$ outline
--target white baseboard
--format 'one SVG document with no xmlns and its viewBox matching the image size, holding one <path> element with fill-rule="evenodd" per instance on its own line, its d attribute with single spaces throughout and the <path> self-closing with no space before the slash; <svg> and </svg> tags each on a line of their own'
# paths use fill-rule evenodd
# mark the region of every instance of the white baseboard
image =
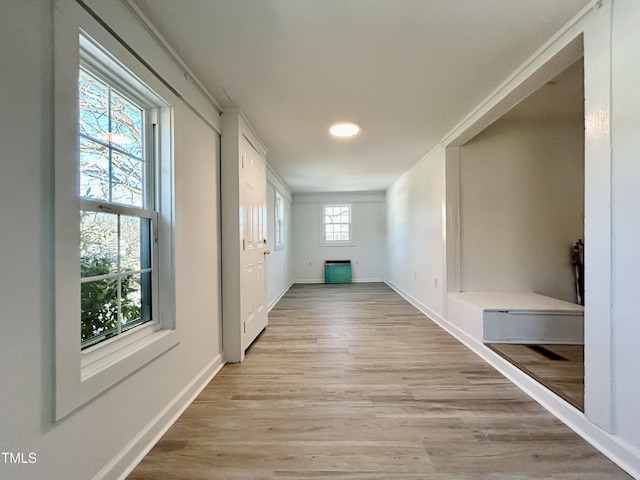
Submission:
<svg viewBox="0 0 640 480">
<path fill-rule="evenodd" d="M 384 283 L 384 280 L 381 278 L 352 278 L 352 283 Z M 324 284 L 325 282 L 324 278 L 316 278 L 314 279 L 297 279 L 292 283 L 305 284 Z"/>
<path fill-rule="evenodd" d="M 268 308 L 268 312 L 270 312 L 275 306 L 291 287 L 293 285 L 293 281 L 287 286 L 285 287 L 269 305 Z"/>
<path fill-rule="evenodd" d="M 555 394 L 487 347 L 480 341 L 446 320 L 441 316 L 388 280 L 385 283 L 437 324 L 488 363 L 526 394 L 628 473 L 636 479 L 640 479 L 640 451 L 617 437 L 605 431 L 590 421 L 586 415 Z"/>
<path fill-rule="evenodd" d="M 443 321 L 445 320 L 442 317 L 434 311 L 419 301 L 407 292 L 392 282 L 388 280 L 383 280 L 386 284 L 419 310 L 427 316 L 434 320 L 437 318 Z"/>
<path fill-rule="evenodd" d="M 95 476 L 93 480 L 108 480 L 112 479 L 123 480 L 131 473 L 159 440 L 169 429 L 224 365 L 222 355 L 218 355 L 162 410 Z"/>
</svg>

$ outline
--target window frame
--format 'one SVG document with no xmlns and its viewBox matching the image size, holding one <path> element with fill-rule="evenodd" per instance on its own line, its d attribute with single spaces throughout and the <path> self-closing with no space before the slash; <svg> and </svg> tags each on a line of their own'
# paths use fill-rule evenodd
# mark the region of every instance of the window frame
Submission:
<svg viewBox="0 0 640 480">
<path fill-rule="evenodd" d="M 285 219 L 284 196 L 276 189 L 274 189 L 274 235 L 275 239 L 274 246 L 275 250 L 281 250 L 285 248 L 286 242 L 286 228 Z"/>
<path fill-rule="evenodd" d="M 155 147 L 156 128 L 158 124 L 158 113 L 159 103 L 154 94 L 144 93 L 149 90 L 138 85 L 138 92 L 132 91 L 130 87 L 132 80 L 126 81 L 121 70 L 110 72 L 104 65 L 108 60 L 103 54 L 96 53 L 96 49 L 87 38 L 80 36 L 80 59 L 79 72 L 83 71 L 103 83 L 110 89 L 143 111 L 142 128 L 143 153 L 140 159 L 145 162 L 143 169 L 143 190 L 141 207 L 116 202 L 111 199 L 95 199 L 83 196 L 81 191 L 77 192 L 80 198 L 80 207 L 82 211 L 113 214 L 119 217 L 126 216 L 137 218 L 146 218 L 150 220 L 151 238 L 149 244 L 151 267 L 144 270 L 149 270 L 151 282 L 151 319 L 126 331 L 121 331 L 120 324 L 116 335 L 86 347 L 82 347 L 82 368 L 88 367 L 105 358 L 114 347 L 107 346 L 113 343 L 120 343 L 115 347 L 118 349 L 160 329 L 161 325 L 155 314 L 158 310 L 158 253 L 156 248 L 158 213 L 156 206 L 155 192 L 158 157 Z M 109 141 L 101 140 L 85 134 L 78 133 L 79 142 L 83 139 L 100 144 L 111 152 L 119 153 L 121 149 L 111 145 Z M 115 276 L 119 278 L 125 276 L 119 271 Z M 144 335 L 137 332 L 144 327 Z M 86 283 L 85 279 L 81 277 L 81 283 Z"/>
<path fill-rule="evenodd" d="M 120 205 L 109 205 L 107 208 L 114 214 L 131 216 L 133 210 L 139 210 L 139 214 L 136 218 L 148 218 L 151 222 L 151 233 L 152 239 L 150 248 L 152 261 L 151 277 L 152 319 L 130 329 L 121 332 L 96 344 L 81 348 L 81 363 L 83 376 L 90 375 L 92 370 L 100 360 L 107 358 L 110 354 L 155 332 L 162 329 L 162 325 L 157 317 L 159 292 L 158 287 L 159 276 L 157 267 L 158 261 L 158 256 L 154 240 L 158 238 L 157 228 L 158 218 L 158 211 L 127 208 Z M 81 208 L 86 211 L 105 212 L 104 203 L 91 200 L 81 199 Z M 81 283 L 85 280 L 81 278 Z M 117 275 L 122 276 L 119 272 Z"/>
<path fill-rule="evenodd" d="M 321 246 L 355 246 L 354 212 L 353 205 L 352 203 L 331 203 L 321 205 L 320 214 L 321 212 Z M 326 208 L 341 208 L 345 207 L 348 208 L 349 214 L 349 220 L 348 224 L 349 238 L 346 240 L 328 240 L 326 237 L 326 227 L 327 223 L 325 222 L 326 216 Z"/>
<path fill-rule="evenodd" d="M 174 98 L 173 94 L 126 49 L 119 42 L 91 20 L 74 17 L 72 21 L 63 12 L 55 11 L 54 74 L 54 195 L 55 349 L 55 419 L 60 420 L 179 343 L 180 337 L 175 318 L 175 282 L 173 226 L 174 222 L 173 110 L 166 98 Z M 80 337 L 80 210 L 94 201 L 81 199 L 78 190 L 80 177 L 78 115 L 79 71 L 85 61 L 104 78 L 105 72 L 117 90 L 154 107 L 148 116 L 156 133 L 151 141 L 156 163 L 153 176 L 153 196 L 155 204 L 155 219 L 152 223 L 154 250 L 158 279 L 152 287 L 157 292 L 152 299 L 158 303 L 153 314 L 155 322 L 149 322 L 81 351 Z"/>
</svg>

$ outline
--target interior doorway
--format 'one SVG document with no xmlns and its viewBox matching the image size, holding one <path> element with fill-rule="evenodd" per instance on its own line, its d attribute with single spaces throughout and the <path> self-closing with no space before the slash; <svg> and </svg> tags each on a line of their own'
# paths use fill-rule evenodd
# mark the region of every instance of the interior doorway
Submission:
<svg viewBox="0 0 640 480">
<path fill-rule="evenodd" d="M 584 333 L 583 310 L 576 285 L 576 270 L 572 256 L 573 245 L 584 240 L 585 157 L 584 136 L 584 60 L 579 57 L 492 123 L 456 149 L 458 220 L 453 281 L 448 281 L 450 305 L 452 291 L 457 295 L 456 300 L 475 301 L 482 309 L 477 338 L 512 363 L 578 408 L 584 409 Z M 510 296 L 523 298 L 522 291 L 531 295 L 520 308 Z M 487 307 L 498 295 L 505 300 L 505 306 L 494 305 Z M 514 314 L 511 321 L 504 318 L 507 311 Z M 499 319 L 492 318 L 492 308 Z M 489 325 L 493 334 L 487 337 Z"/>
</svg>

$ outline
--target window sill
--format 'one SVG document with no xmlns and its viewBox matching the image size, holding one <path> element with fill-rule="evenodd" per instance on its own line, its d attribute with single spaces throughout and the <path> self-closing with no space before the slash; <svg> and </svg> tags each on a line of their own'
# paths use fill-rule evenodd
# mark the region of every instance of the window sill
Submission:
<svg viewBox="0 0 640 480">
<path fill-rule="evenodd" d="M 77 357 L 78 375 L 74 378 L 66 377 L 63 381 L 65 385 L 57 385 L 56 419 L 59 420 L 99 395 L 172 348 L 180 342 L 177 330 L 160 330 L 147 335 L 135 342 L 131 342 L 93 362 L 80 369 L 80 358 Z M 78 357 L 83 355 L 78 351 Z"/>
<path fill-rule="evenodd" d="M 172 331 L 167 331 L 157 330 L 157 325 L 141 326 L 123 335 L 119 335 L 106 343 L 97 345 L 85 351 L 81 352 L 81 382 L 109 368 L 115 364 L 124 361 L 129 357 L 136 354 L 138 350 L 144 349 L 159 341 Z"/>
</svg>

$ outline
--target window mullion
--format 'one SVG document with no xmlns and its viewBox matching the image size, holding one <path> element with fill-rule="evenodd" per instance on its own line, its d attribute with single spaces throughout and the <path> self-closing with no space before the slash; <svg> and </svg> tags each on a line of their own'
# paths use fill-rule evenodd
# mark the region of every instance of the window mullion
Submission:
<svg viewBox="0 0 640 480">
<path fill-rule="evenodd" d="M 156 213 L 155 211 L 142 209 L 135 207 L 119 204 L 114 204 L 104 201 L 90 199 L 84 198 L 80 198 L 81 206 L 81 210 L 108 213 L 142 218 L 153 219 Z"/>
<path fill-rule="evenodd" d="M 118 214 L 117 229 L 117 271 L 118 275 L 117 280 L 118 285 L 117 286 L 117 332 L 119 335 L 122 331 L 122 285 L 121 262 L 121 215 Z"/>
<path fill-rule="evenodd" d="M 158 196 L 160 192 L 160 188 L 157 184 L 156 171 L 155 172 L 157 158 L 159 154 L 159 143 L 160 139 L 159 130 L 159 112 L 157 108 L 149 110 L 145 120 L 149 125 L 148 133 L 145 133 L 143 145 L 143 155 L 145 159 L 145 167 L 144 171 L 145 177 L 142 183 L 145 185 L 147 194 L 144 196 L 143 201 L 144 208 L 151 210 L 157 210 L 160 203 Z"/>
<path fill-rule="evenodd" d="M 116 153 L 122 154 L 127 156 L 133 159 L 141 161 L 146 161 L 146 157 L 139 157 L 119 147 L 113 145 L 108 141 L 82 133 L 80 133 L 79 136 L 80 137 L 102 146 Z"/>
<path fill-rule="evenodd" d="M 111 109 L 112 101 L 112 88 L 108 85 L 107 92 L 107 97 L 108 106 L 107 104 L 108 118 L 108 143 L 109 165 L 109 202 L 113 202 L 113 159 L 112 140 L 112 107 Z"/>
</svg>

